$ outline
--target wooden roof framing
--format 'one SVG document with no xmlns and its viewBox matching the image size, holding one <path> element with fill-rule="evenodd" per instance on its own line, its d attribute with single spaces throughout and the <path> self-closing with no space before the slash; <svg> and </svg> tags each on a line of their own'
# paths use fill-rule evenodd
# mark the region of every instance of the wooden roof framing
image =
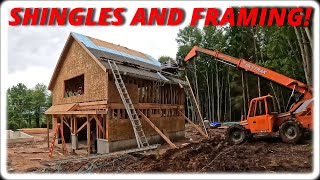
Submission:
<svg viewBox="0 0 320 180">
<path fill-rule="evenodd" d="M 48 87 L 49 90 L 52 90 L 55 83 L 57 77 L 63 64 L 63 60 L 64 60 L 73 42 L 75 41 L 81 45 L 81 46 L 92 58 L 105 72 L 110 68 L 107 62 L 100 57 L 113 59 L 120 63 L 118 66 L 121 73 L 129 75 L 134 77 L 156 81 L 161 81 L 165 83 L 171 83 L 175 84 L 184 83 L 184 81 L 176 78 L 167 78 L 167 75 L 160 74 L 161 70 L 160 63 L 155 60 L 148 55 L 120 46 L 113 44 L 82 35 L 74 33 L 70 33 L 68 38 L 61 53 Z M 114 49 L 110 49 L 110 52 L 103 51 L 103 49 L 100 49 L 98 45 L 103 45 Z M 89 45 L 84 43 L 84 41 L 90 41 Z M 132 58 L 137 55 L 137 59 Z M 98 48 L 91 48 L 95 46 Z M 117 53 L 111 53 L 113 52 L 119 52 Z M 125 53 L 130 53 L 129 55 Z"/>
</svg>

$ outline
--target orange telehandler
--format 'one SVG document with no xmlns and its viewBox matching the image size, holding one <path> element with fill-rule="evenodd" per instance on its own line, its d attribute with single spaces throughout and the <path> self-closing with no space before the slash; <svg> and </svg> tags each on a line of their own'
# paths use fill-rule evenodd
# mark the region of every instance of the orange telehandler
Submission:
<svg viewBox="0 0 320 180">
<path fill-rule="evenodd" d="M 197 55 L 197 51 L 205 54 L 213 56 L 216 60 L 223 63 L 237 68 L 237 69 L 249 72 L 257 76 L 262 77 L 292 90 L 286 109 L 286 112 L 282 113 L 274 112 L 273 96 L 269 95 L 255 98 L 251 100 L 247 116 L 245 120 L 242 117 L 240 123 L 229 126 L 226 132 L 226 138 L 229 143 L 234 144 L 239 144 L 243 142 L 254 134 L 264 132 L 275 132 L 279 131 L 279 134 L 283 142 L 290 143 L 296 143 L 301 140 L 302 140 L 306 133 L 310 134 L 313 128 L 313 120 L 312 116 L 313 112 L 313 88 L 303 83 L 268 69 L 242 59 L 232 57 L 219 52 L 206 49 L 195 46 L 192 49 L 185 58 L 184 61 L 188 61 Z"/>
</svg>

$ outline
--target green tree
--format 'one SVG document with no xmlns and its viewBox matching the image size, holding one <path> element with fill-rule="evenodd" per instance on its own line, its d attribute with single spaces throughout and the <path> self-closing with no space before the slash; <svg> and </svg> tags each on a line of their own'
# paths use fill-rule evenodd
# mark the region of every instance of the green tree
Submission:
<svg viewBox="0 0 320 180">
<path fill-rule="evenodd" d="M 40 127 L 41 125 L 41 119 L 44 112 L 47 108 L 47 95 L 48 97 L 47 87 L 43 84 L 39 84 L 39 83 L 33 88 L 32 93 L 32 108 L 35 121 L 36 125 L 36 127 Z"/>
<path fill-rule="evenodd" d="M 192 26 L 187 26 L 186 28 L 180 29 L 177 35 L 176 41 L 178 44 L 178 51 L 176 55 L 176 59 L 179 65 L 186 66 L 186 70 L 185 75 L 190 74 L 189 76 L 194 78 L 191 79 L 191 83 L 193 83 L 194 91 L 195 96 L 199 104 L 200 102 L 199 91 L 197 71 L 197 63 L 199 63 L 200 62 L 193 61 L 190 63 L 186 64 L 183 60 L 184 58 L 191 49 L 193 46 L 198 45 L 201 43 L 202 39 L 202 35 L 201 31 L 198 27 Z M 188 114 L 190 114 L 189 112 L 190 108 L 186 108 L 188 109 Z M 194 115 L 193 118 L 191 119 L 194 119 Z"/>
<path fill-rule="evenodd" d="M 22 127 L 26 127 L 28 123 L 27 121 L 28 109 L 25 107 L 28 107 L 30 102 L 30 96 L 28 96 L 28 90 L 27 88 L 24 84 L 20 83 L 8 89 L 7 94 L 8 92 L 8 100 L 7 98 L 8 106 L 8 126 L 10 129 L 14 129 L 14 130 Z"/>
<path fill-rule="evenodd" d="M 24 84 L 20 83 L 9 88 L 7 92 L 8 112 L 8 128 L 15 130 L 19 128 L 32 127 L 41 127 L 42 121 L 43 123 L 45 119 L 43 115 L 46 109 L 51 106 L 52 102 L 52 96 L 48 93 L 46 85 L 41 84 L 37 84 L 34 88 L 28 89 Z"/>
<path fill-rule="evenodd" d="M 308 84 L 312 82 L 310 75 L 311 71 L 310 58 L 312 50 L 312 45 L 311 28 L 297 28 L 286 25 L 281 27 L 276 26 L 268 27 L 232 27 L 228 26 L 222 27 L 206 26 L 202 29 L 188 26 L 179 30 L 176 40 L 178 44 L 178 49 L 176 57 L 179 64 L 187 67 L 185 72 L 191 82 L 204 116 L 217 120 L 240 120 L 239 114 L 246 115 L 251 98 L 256 97 L 270 93 L 274 96 L 278 107 L 283 110 L 290 93 L 285 87 L 279 86 L 269 81 L 251 74 L 233 68 L 214 60 L 214 58 L 201 53 L 193 60 L 186 63 L 183 60 L 194 45 L 213 50 L 217 50 L 224 53 L 237 58 L 242 58 L 265 67 L 292 78 Z"/>
<path fill-rule="evenodd" d="M 174 61 L 174 59 L 168 56 L 160 56 L 158 60 L 160 63 L 169 62 L 170 61 Z"/>
</svg>

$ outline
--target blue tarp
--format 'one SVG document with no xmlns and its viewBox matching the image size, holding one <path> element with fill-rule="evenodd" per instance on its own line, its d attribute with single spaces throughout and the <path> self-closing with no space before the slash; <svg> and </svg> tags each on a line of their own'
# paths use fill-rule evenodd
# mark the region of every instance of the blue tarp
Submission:
<svg viewBox="0 0 320 180">
<path fill-rule="evenodd" d="M 119 51 L 104 47 L 94 44 L 87 36 L 80 34 L 72 32 L 72 34 L 76 36 L 77 39 L 83 43 L 84 43 L 84 45 L 90 48 L 96 49 L 101 51 L 105 51 L 106 52 L 111 53 L 125 57 L 133 59 L 139 61 L 161 67 L 159 66 L 162 64 L 149 55 L 145 54 L 151 59 L 149 60 L 145 59 L 135 56 L 125 53 Z"/>
<path fill-rule="evenodd" d="M 221 125 L 221 123 L 219 122 L 214 122 L 210 123 L 210 126 L 213 127 L 220 127 Z"/>
</svg>

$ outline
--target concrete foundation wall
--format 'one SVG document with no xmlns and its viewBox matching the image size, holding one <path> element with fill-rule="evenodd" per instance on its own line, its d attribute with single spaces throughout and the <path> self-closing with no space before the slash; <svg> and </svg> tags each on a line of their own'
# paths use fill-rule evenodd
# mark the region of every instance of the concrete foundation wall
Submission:
<svg viewBox="0 0 320 180">
<path fill-rule="evenodd" d="M 107 140 L 103 139 L 97 139 L 97 153 L 100 154 L 104 154 L 109 153 L 109 144 Z"/>
<path fill-rule="evenodd" d="M 122 150 L 134 148 L 137 148 L 137 143 L 135 138 L 133 139 L 129 139 L 125 140 L 117 141 L 110 142 L 106 140 L 98 140 L 98 153 L 100 154 L 109 153 Z M 167 133 L 167 135 L 171 141 L 175 141 L 186 138 L 185 137 L 185 131 L 177 131 L 179 132 L 175 132 Z M 162 138 L 160 135 L 154 135 L 152 136 L 148 136 L 147 138 L 150 145 L 153 144 L 161 144 L 166 143 Z"/>
<path fill-rule="evenodd" d="M 29 142 L 34 140 L 34 137 L 23 132 L 17 131 L 7 130 L 7 142 L 10 143 L 25 142 Z"/>
</svg>

